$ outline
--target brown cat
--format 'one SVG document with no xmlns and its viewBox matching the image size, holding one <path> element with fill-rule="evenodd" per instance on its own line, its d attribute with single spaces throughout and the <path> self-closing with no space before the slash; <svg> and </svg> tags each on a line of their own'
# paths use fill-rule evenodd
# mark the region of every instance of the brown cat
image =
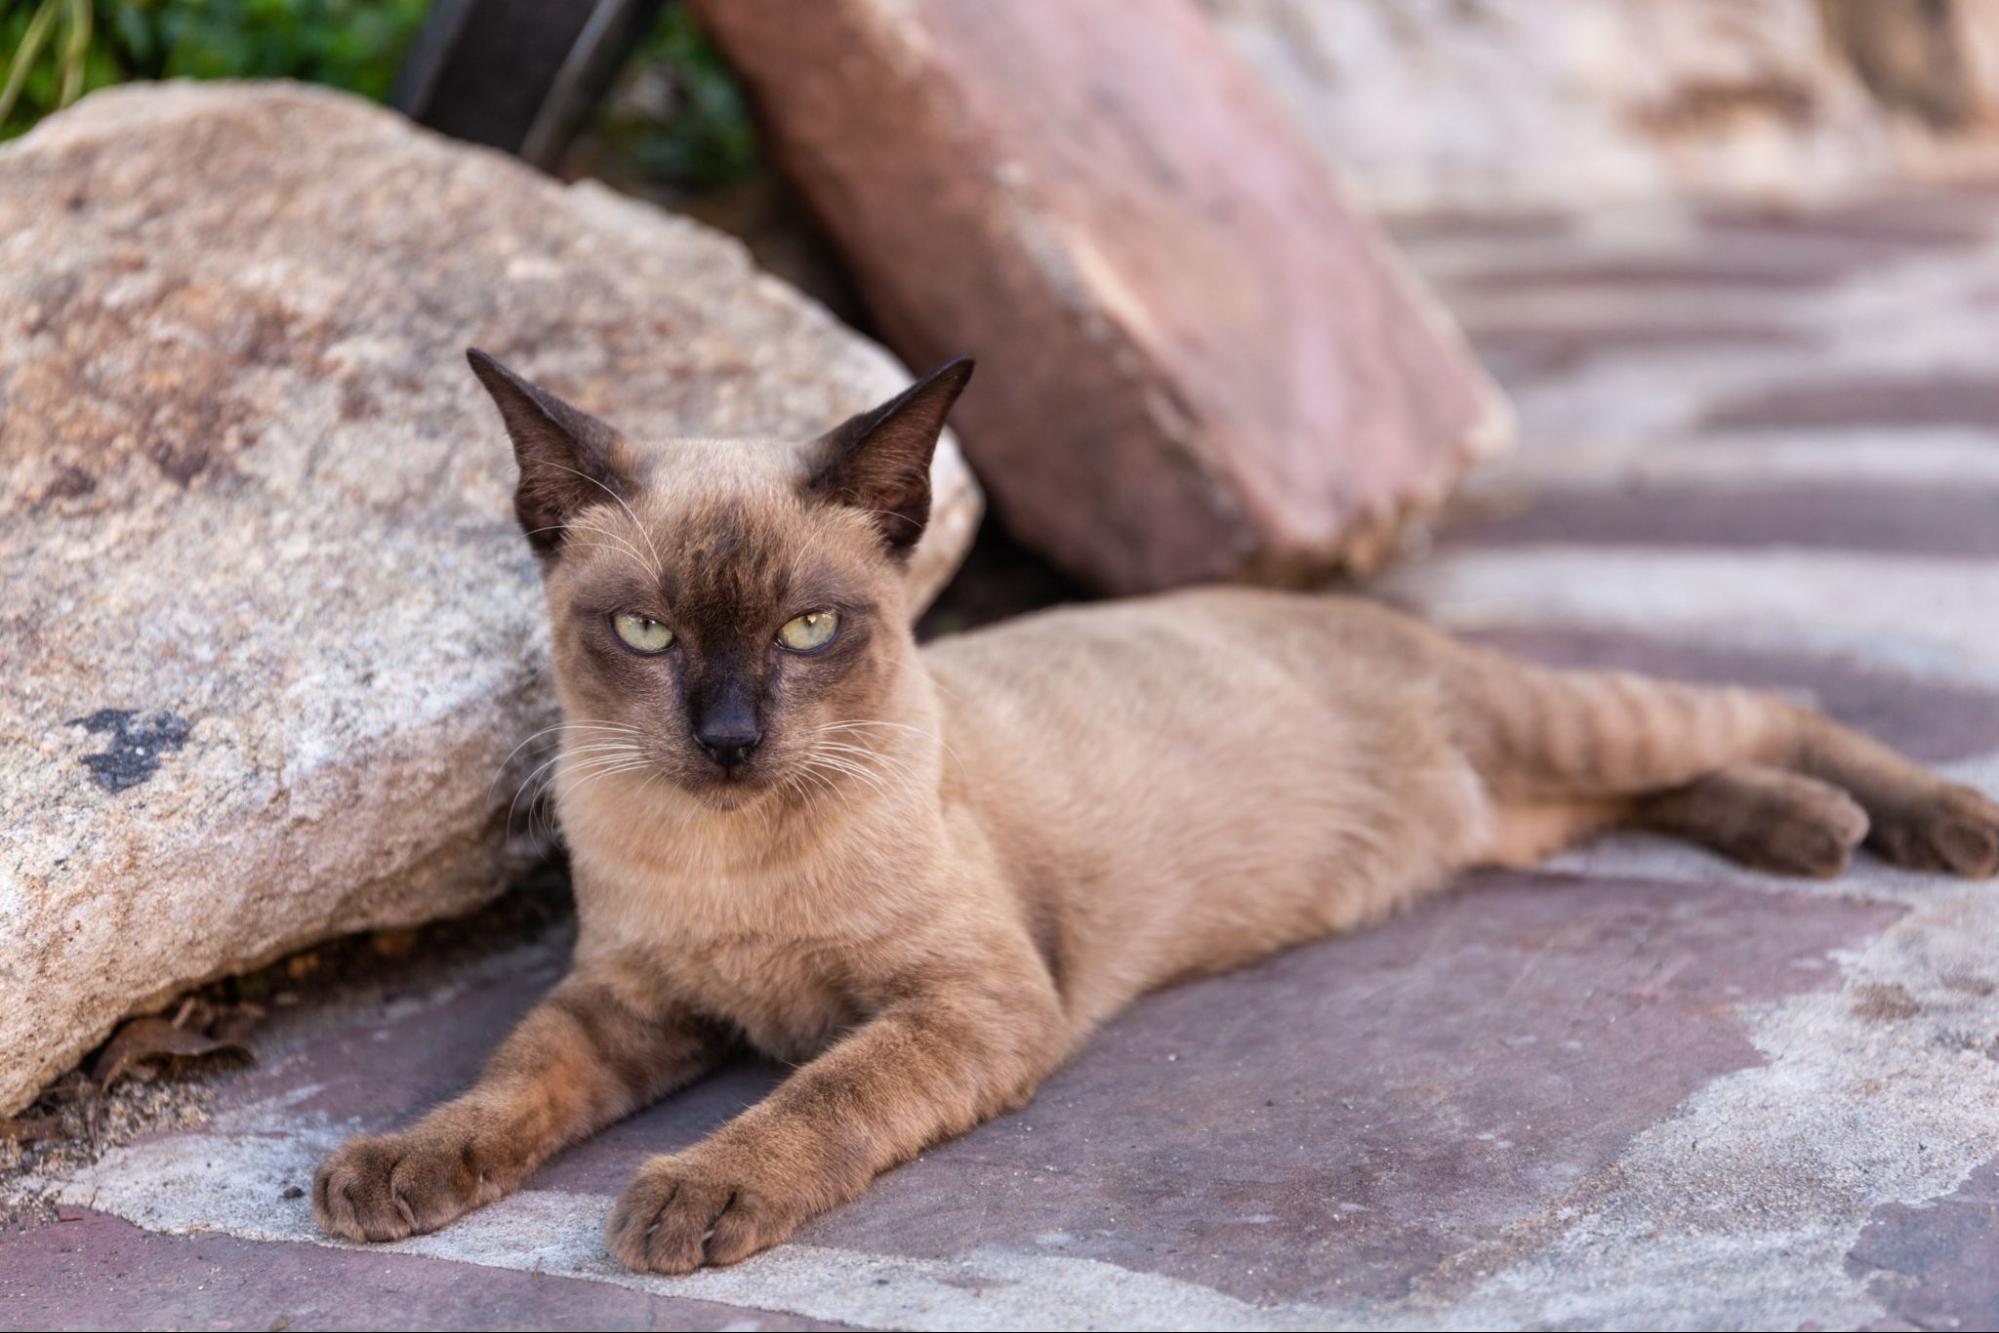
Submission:
<svg viewBox="0 0 1999 1333">
<path fill-rule="evenodd" d="M 430 1230 L 509 1192 L 555 1151 L 703 1075 L 739 1040 L 800 1068 L 768 1099 L 693 1148 L 646 1162 L 608 1220 L 609 1249 L 630 1267 L 673 1274 L 736 1261 L 774 1243 L 929 1145 L 1021 1105 L 1096 1026 L 1143 991 L 1369 922 L 1479 864 L 1523 865 L 1614 823 L 1663 829 L 1771 871 L 1832 876 L 1863 839 L 1897 864 L 1983 877 L 1999 863 L 1999 806 L 1818 715 L 1766 695 L 1532 666 L 1470 647 L 1364 600 L 1217 589 L 1054 611 L 917 649 L 901 572 L 927 517 L 929 456 L 972 363 L 949 363 L 889 403 L 804 446 L 699 440 L 640 447 L 474 351 L 473 367 L 500 407 L 521 465 L 516 511 L 542 563 L 566 728 L 556 800 L 572 856 L 580 923 L 572 973 L 521 1022 L 475 1088 L 400 1133 L 349 1141 L 318 1172 L 313 1201 L 322 1226 L 353 1239 L 388 1240 Z"/>
</svg>

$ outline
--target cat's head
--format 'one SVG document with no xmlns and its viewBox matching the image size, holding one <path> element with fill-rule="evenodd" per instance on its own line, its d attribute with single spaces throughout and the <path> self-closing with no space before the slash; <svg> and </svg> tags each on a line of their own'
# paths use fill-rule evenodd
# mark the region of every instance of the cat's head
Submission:
<svg viewBox="0 0 1999 1333">
<path fill-rule="evenodd" d="M 800 793 L 882 741 L 913 653 L 905 569 L 930 514 L 930 461 L 947 413 L 973 372 L 970 359 L 953 360 L 880 406 L 805 442 L 682 440 L 635 442 L 473 349 L 471 366 L 500 409 L 520 467 L 515 513 L 542 566 L 551 622 L 554 670 L 565 710 L 567 759 L 576 773 L 660 777 L 717 808 L 729 809 L 771 792 Z"/>
</svg>

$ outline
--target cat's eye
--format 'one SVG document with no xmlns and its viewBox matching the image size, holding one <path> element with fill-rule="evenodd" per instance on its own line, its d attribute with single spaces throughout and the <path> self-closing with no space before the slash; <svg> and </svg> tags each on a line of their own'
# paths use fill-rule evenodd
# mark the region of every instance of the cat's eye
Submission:
<svg viewBox="0 0 1999 1333">
<path fill-rule="evenodd" d="M 779 629 L 776 638 L 779 645 L 792 652 L 812 652 L 824 647 L 832 641 L 838 629 L 839 619 L 838 612 L 823 610 L 800 615 L 787 622 Z"/>
<path fill-rule="evenodd" d="M 613 626 L 620 639 L 630 648 L 643 653 L 657 653 L 663 651 L 673 643 L 674 635 L 666 625 L 639 614 L 626 612 L 613 616 Z"/>
</svg>

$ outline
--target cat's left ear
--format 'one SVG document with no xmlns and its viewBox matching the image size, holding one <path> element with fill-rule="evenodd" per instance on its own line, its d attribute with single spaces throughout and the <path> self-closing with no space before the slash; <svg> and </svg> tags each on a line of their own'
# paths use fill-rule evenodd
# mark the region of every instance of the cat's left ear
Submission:
<svg viewBox="0 0 1999 1333">
<path fill-rule="evenodd" d="M 497 406 L 515 449 L 520 474 L 515 499 L 516 515 L 531 547 L 541 556 L 552 556 L 560 549 L 569 522 L 586 507 L 611 501 L 626 502 L 633 488 L 631 458 L 618 433 L 606 423 L 519 376 L 484 351 L 467 348 L 470 366 Z"/>
<path fill-rule="evenodd" d="M 867 510 L 873 515 L 891 553 L 904 554 L 918 541 L 928 520 L 931 501 L 930 464 L 947 415 L 973 374 L 974 360 L 962 356 L 939 366 L 895 398 L 838 426 L 814 443 L 808 489 L 824 498 Z"/>
</svg>

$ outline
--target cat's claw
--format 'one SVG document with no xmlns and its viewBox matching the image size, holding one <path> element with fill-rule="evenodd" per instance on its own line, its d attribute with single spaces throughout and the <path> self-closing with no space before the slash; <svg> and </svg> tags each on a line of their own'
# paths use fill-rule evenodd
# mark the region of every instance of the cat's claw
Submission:
<svg viewBox="0 0 1999 1333">
<path fill-rule="evenodd" d="M 606 1244 L 615 1258 L 632 1270 L 682 1276 L 704 1265 L 731 1265 L 787 1238 L 802 1219 L 795 1210 L 784 1207 L 773 1191 L 737 1177 L 747 1174 L 704 1166 L 694 1154 L 659 1157 L 645 1165 L 614 1207 L 605 1225 Z"/>
</svg>

